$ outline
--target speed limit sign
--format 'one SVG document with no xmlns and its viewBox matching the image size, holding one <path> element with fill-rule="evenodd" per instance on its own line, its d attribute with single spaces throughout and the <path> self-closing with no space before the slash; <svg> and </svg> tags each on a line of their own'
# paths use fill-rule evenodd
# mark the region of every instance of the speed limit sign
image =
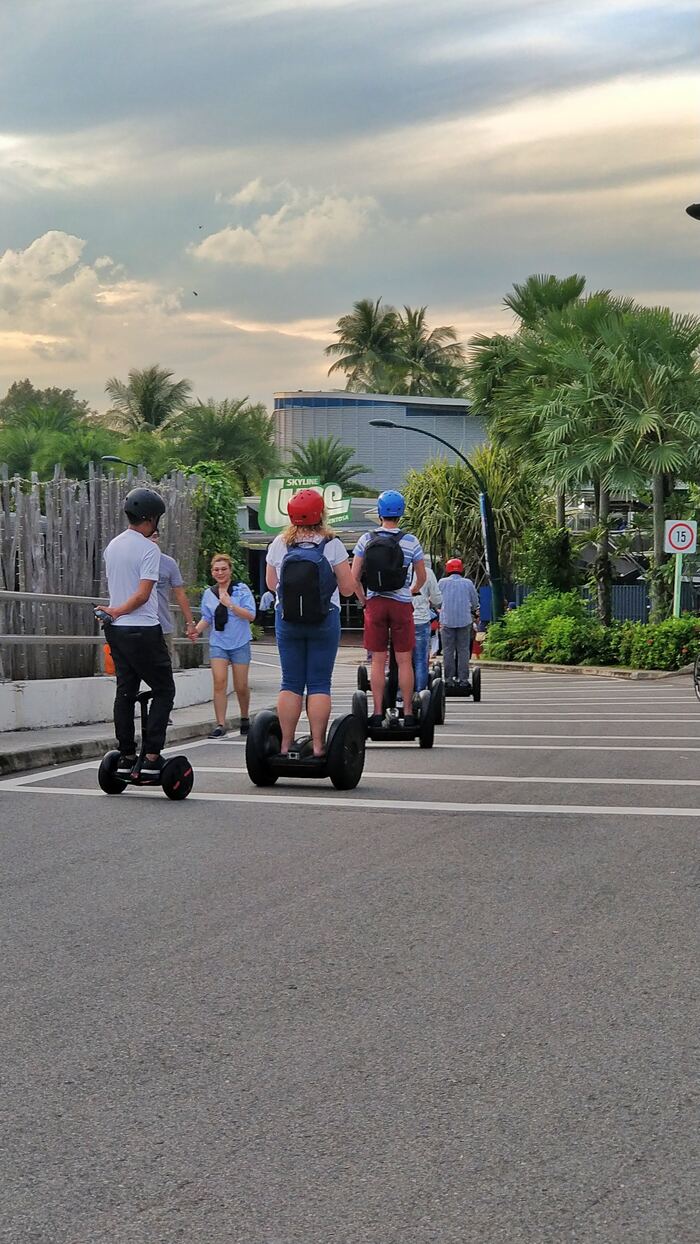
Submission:
<svg viewBox="0 0 700 1244">
<path fill-rule="evenodd" d="M 665 534 L 664 551 L 670 553 L 678 553 L 691 554 L 696 552 L 697 542 L 697 522 L 693 520 L 666 520 L 665 525 Z"/>
</svg>

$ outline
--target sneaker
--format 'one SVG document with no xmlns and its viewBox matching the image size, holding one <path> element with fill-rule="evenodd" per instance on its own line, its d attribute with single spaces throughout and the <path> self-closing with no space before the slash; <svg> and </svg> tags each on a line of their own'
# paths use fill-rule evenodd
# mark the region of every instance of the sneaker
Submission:
<svg viewBox="0 0 700 1244">
<path fill-rule="evenodd" d="M 226 727 L 220 725 L 216 725 L 214 729 L 209 733 L 208 738 L 211 739 L 217 739 L 225 737 L 227 733 Z"/>
<path fill-rule="evenodd" d="M 382 714 L 374 714 L 368 718 L 368 727 L 375 729 L 382 727 L 384 719 Z"/>
<path fill-rule="evenodd" d="M 250 722 L 249 718 L 245 717 L 240 719 L 240 730 L 239 732 L 241 736 L 246 736 L 249 732 L 250 726 Z"/>
<path fill-rule="evenodd" d="M 117 775 L 124 777 L 129 777 L 136 763 L 136 753 L 129 755 L 122 753 L 120 755 L 116 770 Z"/>
<path fill-rule="evenodd" d="M 404 716 L 403 721 L 403 725 L 405 729 L 415 729 L 417 724 L 416 718 L 413 714 L 409 714 Z"/>
<path fill-rule="evenodd" d="M 144 759 L 134 772 L 134 775 L 140 784 L 149 784 L 156 785 L 160 784 L 162 767 L 164 762 L 160 755 L 154 760 Z"/>
</svg>

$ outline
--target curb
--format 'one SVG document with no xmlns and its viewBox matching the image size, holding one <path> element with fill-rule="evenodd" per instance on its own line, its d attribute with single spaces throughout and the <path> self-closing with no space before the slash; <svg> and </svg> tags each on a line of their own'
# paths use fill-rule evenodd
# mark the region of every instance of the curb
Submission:
<svg viewBox="0 0 700 1244">
<path fill-rule="evenodd" d="M 677 670 L 669 671 L 629 669 L 625 667 L 560 665 L 541 663 L 525 663 L 487 660 L 481 657 L 478 664 L 486 669 L 520 672 L 550 672 L 597 677 L 610 677 L 631 680 L 663 680 L 692 672 L 692 665 L 685 666 Z"/>
<path fill-rule="evenodd" d="M 63 743 L 43 744 L 7 753 L 0 753 L 0 776 L 8 776 L 19 772 L 96 758 L 116 746 L 112 732 L 95 738 Z M 211 719 L 206 722 L 169 727 L 166 746 L 207 736 L 211 728 Z M 240 723 L 238 718 L 230 718 L 231 728 L 237 727 Z"/>
</svg>

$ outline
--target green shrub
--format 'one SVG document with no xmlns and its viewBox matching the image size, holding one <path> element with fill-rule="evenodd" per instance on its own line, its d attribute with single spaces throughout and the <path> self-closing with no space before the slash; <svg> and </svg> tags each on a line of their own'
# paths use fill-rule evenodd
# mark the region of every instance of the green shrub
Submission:
<svg viewBox="0 0 700 1244">
<path fill-rule="evenodd" d="M 590 613 L 586 600 L 576 592 L 556 593 L 535 592 L 528 596 L 520 607 L 507 613 L 500 622 L 492 624 L 485 635 L 484 652 L 485 659 L 573 665 L 616 665 L 640 669 L 674 670 L 692 662 L 700 650 L 700 618 L 690 615 L 669 619 L 657 624 L 634 622 L 616 623 L 606 628 Z"/>
<path fill-rule="evenodd" d="M 247 580 L 247 572 L 240 545 L 238 521 L 238 509 L 241 499 L 240 486 L 229 468 L 222 463 L 204 461 L 180 468 L 185 474 L 196 475 L 203 481 L 203 486 L 195 492 L 195 504 L 203 516 L 203 522 L 198 564 L 198 576 L 201 586 L 211 582 L 210 561 L 214 553 L 227 553 L 233 560 L 233 580 Z"/>
</svg>

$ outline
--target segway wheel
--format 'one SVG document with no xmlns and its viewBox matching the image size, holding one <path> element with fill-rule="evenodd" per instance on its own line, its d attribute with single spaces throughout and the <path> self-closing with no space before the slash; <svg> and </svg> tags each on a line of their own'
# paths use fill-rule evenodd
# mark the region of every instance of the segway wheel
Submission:
<svg viewBox="0 0 700 1244">
<path fill-rule="evenodd" d="M 194 784 L 194 774 L 191 762 L 183 754 L 166 760 L 161 772 L 161 783 L 163 791 L 168 798 L 175 801 L 185 799 L 190 793 Z"/>
<path fill-rule="evenodd" d="M 435 724 L 440 726 L 444 724 L 446 713 L 446 702 L 445 687 L 441 678 L 435 678 L 432 685 L 431 692 L 431 697 L 433 708 L 433 716 Z"/>
<path fill-rule="evenodd" d="M 358 690 L 367 693 L 369 689 L 369 678 L 366 666 L 362 664 L 363 665 L 358 666 L 357 673 L 357 686 Z"/>
<path fill-rule="evenodd" d="M 443 667 L 441 661 L 438 660 L 433 663 L 433 674 L 434 678 L 438 678 L 442 679 L 443 673 Z"/>
<path fill-rule="evenodd" d="M 472 697 L 474 702 L 480 702 L 481 698 L 481 671 L 479 667 L 475 667 L 472 671 L 471 683 Z"/>
<path fill-rule="evenodd" d="M 420 692 L 421 709 L 418 735 L 420 748 L 432 748 L 434 743 L 435 725 L 435 719 L 433 713 L 433 705 L 431 692 L 427 691 Z"/>
<path fill-rule="evenodd" d="M 366 735 L 368 720 L 368 702 L 366 692 L 360 690 L 353 693 L 351 705 L 351 713 L 358 719 Z"/>
<path fill-rule="evenodd" d="M 700 653 L 695 659 L 693 671 L 693 681 L 695 694 L 698 700 L 700 700 Z"/>
<path fill-rule="evenodd" d="M 128 783 L 117 777 L 116 772 L 121 753 L 117 750 L 111 750 L 103 758 L 98 769 L 98 783 L 103 792 L 109 795 L 117 795 L 123 793 Z"/>
<path fill-rule="evenodd" d="M 335 788 L 341 790 L 351 790 L 357 786 L 363 773 L 365 758 L 365 732 L 357 716 L 351 713 L 334 721 L 329 732 L 327 747 L 327 772 Z"/>
<path fill-rule="evenodd" d="M 270 769 L 269 759 L 279 753 L 281 742 L 281 727 L 276 713 L 266 710 L 257 714 L 252 722 L 246 741 L 246 766 L 250 779 L 256 786 L 263 787 L 275 785 L 278 775 Z"/>
</svg>

